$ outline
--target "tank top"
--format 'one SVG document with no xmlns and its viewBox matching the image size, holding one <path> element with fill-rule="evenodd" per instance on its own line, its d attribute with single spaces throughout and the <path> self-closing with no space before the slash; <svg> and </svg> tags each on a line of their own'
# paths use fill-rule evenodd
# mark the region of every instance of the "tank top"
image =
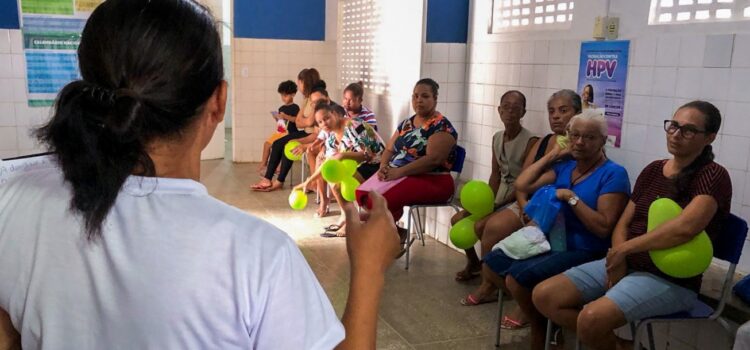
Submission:
<svg viewBox="0 0 750 350">
<path fill-rule="evenodd" d="M 493 138 L 493 148 L 496 160 L 500 168 L 500 182 L 495 201 L 496 204 L 506 202 L 514 191 L 514 182 L 522 170 L 525 157 L 525 153 L 529 140 L 536 136 L 527 129 L 523 127 L 517 136 L 512 140 L 504 142 L 504 130 L 496 132 Z"/>
<path fill-rule="evenodd" d="M 306 97 L 303 101 L 303 108 L 302 110 L 305 117 L 313 116 L 314 114 L 314 106 L 309 97 Z M 308 133 L 308 134 L 313 133 L 315 133 L 315 128 L 314 126 L 304 127 L 304 131 Z"/>
</svg>

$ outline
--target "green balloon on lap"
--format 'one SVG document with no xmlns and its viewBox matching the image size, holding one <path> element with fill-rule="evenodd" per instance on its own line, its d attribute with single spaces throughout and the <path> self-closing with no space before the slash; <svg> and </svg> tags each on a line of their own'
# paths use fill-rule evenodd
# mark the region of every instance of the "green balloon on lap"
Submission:
<svg viewBox="0 0 750 350">
<path fill-rule="evenodd" d="M 476 217 L 473 215 L 461 220 L 451 227 L 450 232 L 450 239 L 454 246 L 460 249 L 468 249 L 474 246 L 478 240 L 474 228 L 476 221 Z"/>
<path fill-rule="evenodd" d="M 289 200 L 289 204 L 292 209 L 297 210 L 302 210 L 306 207 L 307 203 L 307 197 L 303 190 L 295 190 L 290 193 Z"/>
<path fill-rule="evenodd" d="M 460 201 L 464 209 L 465 209 L 474 216 L 478 218 L 482 218 L 494 211 L 494 202 L 495 196 L 491 188 L 487 183 L 477 180 L 473 180 L 466 183 L 463 187 L 460 193 Z"/>
<path fill-rule="evenodd" d="M 356 197 L 356 189 L 359 187 L 360 183 L 356 178 L 349 176 L 351 177 L 344 178 L 341 182 L 341 194 L 343 198 L 347 201 L 351 202 L 355 201 Z"/>
<path fill-rule="evenodd" d="M 340 182 L 344 179 L 345 171 L 344 166 L 341 161 L 334 159 L 328 159 L 322 164 L 320 168 L 320 172 L 322 176 L 325 181 L 331 184 L 335 184 Z"/>
<path fill-rule="evenodd" d="M 702 274 L 709 266 L 713 257 L 713 247 L 710 239 L 704 230 L 688 242 L 670 248 L 650 251 L 649 254 L 656 267 L 664 273 L 670 276 L 678 278 L 687 278 L 696 276 Z M 682 208 L 675 202 L 668 198 L 659 198 L 653 202 L 649 208 L 648 217 L 648 233 L 665 222 L 670 220 L 680 215 Z"/>
<path fill-rule="evenodd" d="M 302 144 L 298 141 L 294 140 L 287 142 L 285 146 L 284 147 L 284 154 L 289 160 L 293 161 L 297 161 L 301 159 L 303 155 L 296 155 L 291 151 L 300 145 Z"/>
</svg>

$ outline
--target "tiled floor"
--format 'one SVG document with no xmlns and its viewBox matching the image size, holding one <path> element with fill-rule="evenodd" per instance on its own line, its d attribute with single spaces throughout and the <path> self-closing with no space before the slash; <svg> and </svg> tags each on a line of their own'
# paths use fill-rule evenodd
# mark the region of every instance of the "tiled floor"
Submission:
<svg viewBox="0 0 750 350">
<path fill-rule="evenodd" d="M 461 254 L 429 238 L 424 247 L 415 243 L 410 270 L 404 270 L 404 259 L 398 260 L 389 271 L 381 305 L 378 335 L 378 349 L 494 349 L 494 331 L 496 303 L 470 307 L 461 306 L 458 301 L 476 286 L 477 280 L 469 285 L 456 283 L 453 279 L 454 273 L 463 266 L 464 260 Z M 323 226 L 335 222 L 337 215 L 321 219 L 313 218 L 314 208 L 314 196 L 310 196 L 311 205 L 302 212 L 291 211 L 287 203 L 288 189 L 270 193 L 249 192 L 248 187 L 258 179 L 256 163 L 235 164 L 225 160 L 203 161 L 202 179 L 211 194 L 226 202 L 252 214 L 263 218 L 286 231 L 296 240 L 339 315 L 343 312 L 347 296 L 349 272 L 344 238 L 322 238 L 318 236 Z M 504 332 L 501 341 L 504 349 L 527 349 L 528 329 Z M 295 166 L 294 179 L 299 182 L 299 168 Z M 513 303 L 507 302 L 506 311 Z M 338 208 L 331 209 L 338 214 Z"/>
</svg>

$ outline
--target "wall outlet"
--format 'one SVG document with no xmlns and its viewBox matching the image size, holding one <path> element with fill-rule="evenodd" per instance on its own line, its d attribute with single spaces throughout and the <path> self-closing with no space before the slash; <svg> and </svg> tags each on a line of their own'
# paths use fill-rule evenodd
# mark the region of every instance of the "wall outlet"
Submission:
<svg viewBox="0 0 750 350">
<path fill-rule="evenodd" d="M 609 40 L 613 40 L 618 38 L 619 28 L 619 17 L 607 17 L 606 26 L 606 39 Z"/>
</svg>

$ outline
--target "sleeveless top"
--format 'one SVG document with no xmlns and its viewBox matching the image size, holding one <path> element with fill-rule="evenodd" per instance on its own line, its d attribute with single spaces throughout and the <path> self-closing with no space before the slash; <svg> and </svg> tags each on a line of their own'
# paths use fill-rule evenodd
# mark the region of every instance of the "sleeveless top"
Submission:
<svg viewBox="0 0 750 350">
<path fill-rule="evenodd" d="M 527 129 L 523 127 L 517 136 L 512 140 L 504 142 L 504 130 L 496 132 L 493 137 L 493 148 L 496 160 L 500 168 L 500 183 L 495 200 L 496 204 L 506 202 L 514 191 L 514 182 L 522 170 L 525 157 L 525 153 L 529 140 L 536 136 Z"/>
<path fill-rule="evenodd" d="M 314 119 L 314 107 L 315 107 L 309 97 L 305 97 L 303 101 L 303 114 L 305 117 L 312 116 Z M 315 128 L 314 126 L 304 127 L 304 131 L 308 133 L 308 134 L 313 133 L 315 132 Z"/>
</svg>

